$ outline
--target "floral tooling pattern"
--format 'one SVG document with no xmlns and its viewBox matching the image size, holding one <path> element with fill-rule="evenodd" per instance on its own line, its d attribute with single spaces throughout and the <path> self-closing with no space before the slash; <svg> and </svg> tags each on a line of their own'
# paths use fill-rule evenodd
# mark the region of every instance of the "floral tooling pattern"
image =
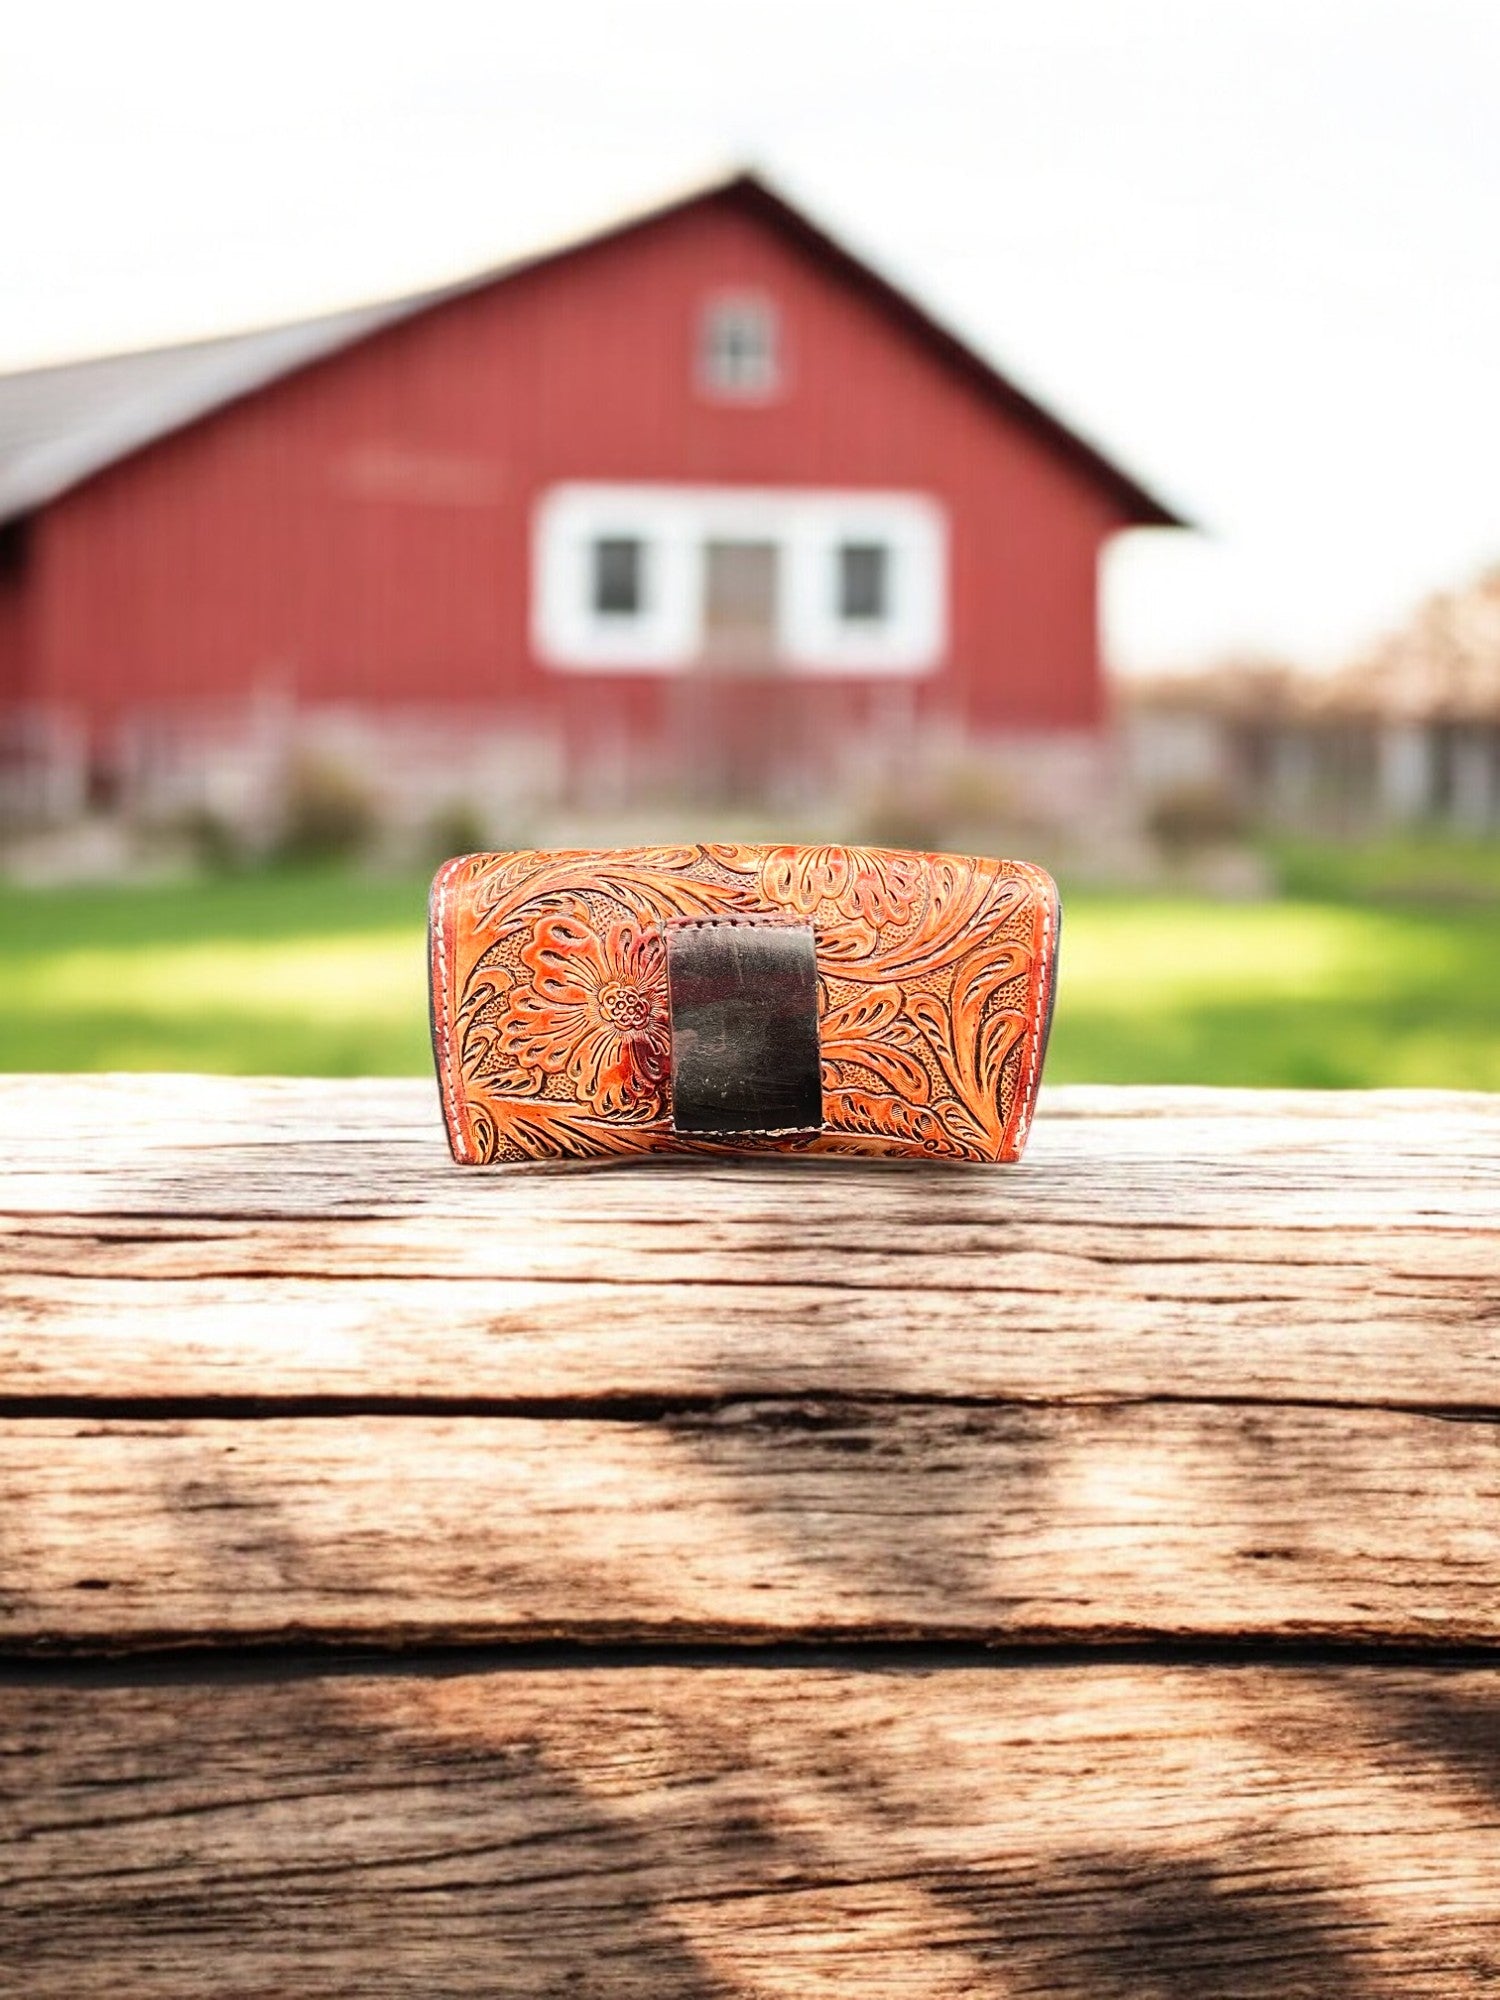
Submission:
<svg viewBox="0 0 1500 2000">
<path fill-rule="evenodd" d="M 566 1074 L 580 1100 L 602 1115 L 658 1113 L 670 1063 L 670 1032 L 666 1000 L 664 947 L 661 935 L 630 919 L 614 920 L 595 932 L 582 905 L 575 914 L 548 913 L 541 917 L 518 955 L 529 980 L 513 989 L 499 1039 L 517 1067 L 549 1076 Z"/>
<path fill-rule="evenodd" d="M 467 856 L 446 865 L 434 883 L 432 918 L 433 1016 L 445 1116 L 456 1157 L 468 1163 L 637 1152 L 746 1150 L 745 1144 L 686 1140 L 671 1130 L 669 1017 L 663 923 L 697 915 L 794 913 L 813 921 L 817 943 L 825 1124 L 818 1135 L 754 1141 L 748 1149 L 826 1151 L 989 1160 L 1015 1159 L 1023 1146 L 1041 1065 L 1055 954 L 1056 898 L 1049 877 L 1027 864 L 861 848 L 714 846 Z"/>
</svg>

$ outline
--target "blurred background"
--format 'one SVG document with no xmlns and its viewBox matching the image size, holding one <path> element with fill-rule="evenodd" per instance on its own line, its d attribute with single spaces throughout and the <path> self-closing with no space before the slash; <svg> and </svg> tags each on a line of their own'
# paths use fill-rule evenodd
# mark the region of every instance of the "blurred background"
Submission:
<svg viewBox="0 0 1500 2000">
<path fill-rule="evenodd" d="M 838 840 L 1027 855 L 1060 876 L 1069 913 L 1051 1074 L 1055 1080 L 1500 1087 L 1500 120 L 1500 14 L 1455 0 L 1056 0 L 1048 7 L 879 0 L 426 5 L 60 5 L 8 16 L 0 81 L 0 1067 L 400 1073 L 428 1068 L 422 932 L 432 866 L 465 848 L 715 837 Z"/>
</svg>

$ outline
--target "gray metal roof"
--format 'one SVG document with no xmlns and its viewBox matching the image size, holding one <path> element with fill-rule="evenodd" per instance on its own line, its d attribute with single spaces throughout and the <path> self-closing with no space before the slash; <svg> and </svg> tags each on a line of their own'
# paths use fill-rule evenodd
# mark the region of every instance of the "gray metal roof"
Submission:
<svg viewBox="0 0 1500 2000">
<path fill-rule="evenodd" d="M 182 345 L 0 375 L 0 523 L 30 511 L 114 461 L 223 404 L 447 295 L 437 291 L 285 325 Z"/>
<path fill-rule="evenodd" d="M 502 262 L 449 283 L 291 323 L 186 343 L 0 375 L 0 524 L 31 511 L 131 452 L 241 396 L 395 322 L 648 217 L 734 184 L 739 175 L 695 185 L 671 203 L 621 211 L 523 247 Z"/>
</svg>

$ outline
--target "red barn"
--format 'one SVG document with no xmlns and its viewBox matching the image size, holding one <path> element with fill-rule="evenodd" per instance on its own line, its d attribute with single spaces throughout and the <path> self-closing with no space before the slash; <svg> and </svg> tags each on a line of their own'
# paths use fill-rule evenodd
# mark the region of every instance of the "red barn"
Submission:
<svg viewBox="0 0 1500 2000">
<path fill-rule="evenodd" d="M 720 773 L 881 730 L 911 742 L 927 728 L 964 742 L 1097 731 L 1105 712 L 1095 608 L 1100 547 L 1118 528 L 1175 522 L 1168 510 L 757 179 L 741 176 L 582 241 L 456 287 L 288 327 L 8 377 L 0 382 L 0 695 L 12 717 L 72 718 L 97 775 L 141 717 L 247 705 L 502 717 L 518 743 L 547 740 L 575 781 L 636 756 L 657 772 L 707 759 Z"/>
</svg>

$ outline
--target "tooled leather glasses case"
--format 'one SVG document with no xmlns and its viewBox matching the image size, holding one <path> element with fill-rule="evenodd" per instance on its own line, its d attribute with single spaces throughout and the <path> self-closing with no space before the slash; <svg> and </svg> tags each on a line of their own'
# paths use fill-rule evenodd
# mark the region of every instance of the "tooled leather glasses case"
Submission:
<svg viewBox="0 0 1500 2000">
<path fill-rule="evenodd" d="M 434 1049 L 445 1124 L 454 1158 L 464 1164 L 657 1152 L 818 1152 L 1004 1162 L 1020 1157 L 1035 1106 L 1055 990 L 1059 906 L 1052 878 L 1030 863 L 865 847 L 720 845 L 467 854 L 440 868 L 430 898 L 430 978 Z"/>
</svg>

